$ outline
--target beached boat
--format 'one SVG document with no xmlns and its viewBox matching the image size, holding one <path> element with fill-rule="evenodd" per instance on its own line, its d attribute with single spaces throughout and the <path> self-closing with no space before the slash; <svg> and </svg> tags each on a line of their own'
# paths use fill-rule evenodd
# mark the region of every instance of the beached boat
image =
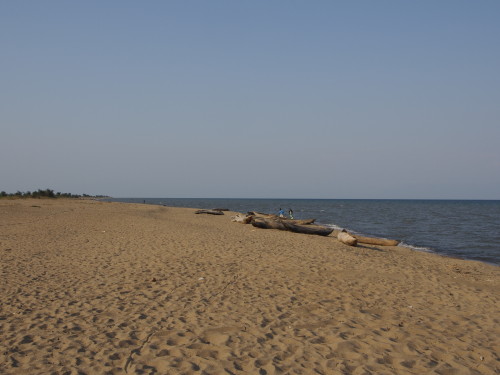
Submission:
<svg viewBox="0 0 500 375">
<path fill-rule="evenodd" d="M 252 211 L 247 212 L 247 215 L 252 216 L 259 218 L 270 219 L 275 219 L 279 218 L 279 216 L 274 214 L 269 214 Z"/>
<path fill-rule="evenodd" d="M 293 224 L 304 225 L 312 224 L 314 223 L 316 219 L 294 219 L 280 218 L 278 219 L 284 222 Z"/>
<path fill-rule="evenodd" d="M 217 210 L 209 210 L 201 209 L 203 210 L 198 210 L 194 213 L 197 214 L 202 214 L 219 215 L 223 215 L 225 214 L 221 211 Z"/>
<path fill-rule="evenodd" d="M 350 233 L 350 235 L 356 239 L 358 243 L 370 244 L 382 246 L 396 246 L 401 242 L 397 240 L 396 240 L 381 238 L 366 237 L 357 235 Z"/>
<path fill-rule="evenodd" d="M 305 225 L 314 223 L 316 219 L 292 219 L 284 217 L 279 217 L 278 215 L 272 214 L 268 214 L 257 212 L 251 211 L 246 214 L 249 216 L 253 216 L 253 217 L 266 219 L 273 220 L 279 220 L 288 222 L 294 224 L 298 224 Z"/>
<path fill-rule="evenodd" d="M 327 236 L 333 232 L 333 228 L 326 227 L 318 225 L 306 225 L 294 224 L 283 220 L 283 224 L 287 230 L 297 233 L 316 235 Z"/>
<path fill-rule="evenodd" d="M 287 230 L 282 221 L 273 219 L 267 219 L 259 217 L 253 217 L 251 223 L 254 227 L 257 227 L 263 229 L 272 229 Z"/>
<path fill-rule="evenodd" d="M 253 217 L 251 224 L 256 227 L 264 229 L 276 229 L 289 231 L 297 233 L 316 235 L 327 236 L 333 232 L 333 228 L 326 227 L 317 225 L 307 225 L 295 224 L 286 220 L 274 219 L 267 219 L 259 217 Z"/>
</svg>

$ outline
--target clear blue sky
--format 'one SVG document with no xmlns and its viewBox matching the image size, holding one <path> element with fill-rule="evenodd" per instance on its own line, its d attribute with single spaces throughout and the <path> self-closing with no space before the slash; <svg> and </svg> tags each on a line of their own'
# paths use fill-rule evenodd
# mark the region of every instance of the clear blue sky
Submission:
<svg viewBox="0 0 500 375">
<path fill-rule="evenodd" d="M 0 190 L 11 192 L 50 188 L 62 192 L 112 195 L 116 197 L 199 197 L 500 199 L 500 1 L 79 1 L 0 1 Z"/>
</svg>

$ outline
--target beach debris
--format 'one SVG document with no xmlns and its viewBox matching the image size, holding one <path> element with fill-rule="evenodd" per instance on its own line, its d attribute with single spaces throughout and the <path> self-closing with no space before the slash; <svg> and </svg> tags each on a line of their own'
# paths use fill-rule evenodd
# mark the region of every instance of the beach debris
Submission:
<svg viewBox="0 0 500 375">
<path fill-rule="evenodd" d="M 471 271 L 464 270 L 456 265 L 457 264 L 454 264 L 450 266 L 454 272 L 461 274 L 471 274 Z"/>
<path fill-rule="evenodd" d="M 357 246 L 357 244 L 358 242 L 356 238 L 350 235 L 347 231 L 343 230 L 338 233 L 337 238 L 339 241 L 350 246 Z"/>
<path fill-rule="evenodd" d="M 203 214 L 220 215 L 224 215 L 224 213 L 222 211 L 218 210 L 211 210 L 201 209 L 203 210 L 198 210 L 194 213 L 197 214 Z"/>
</svg>

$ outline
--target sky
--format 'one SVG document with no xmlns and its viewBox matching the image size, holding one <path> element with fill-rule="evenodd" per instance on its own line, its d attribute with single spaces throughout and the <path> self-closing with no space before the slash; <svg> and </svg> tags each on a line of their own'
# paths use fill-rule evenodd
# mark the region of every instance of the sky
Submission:
<svg viewBox="0 0 500 375">
<path fill-rule="evenodd" d="M 500 199 L 500 1 L 405 1 L 218 1 L 46 1 L 0 1 L 0 190 L 10 193 L 48 188 L 62 192 L 120 197 L 400 199 Z"/>
</svg>

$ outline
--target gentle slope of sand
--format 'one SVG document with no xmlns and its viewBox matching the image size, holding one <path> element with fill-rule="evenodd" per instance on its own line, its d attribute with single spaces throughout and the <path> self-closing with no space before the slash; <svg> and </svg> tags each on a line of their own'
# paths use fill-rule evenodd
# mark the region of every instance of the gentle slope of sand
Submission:
<svg viewBox="0 0 500 375">
<path fill-rule="evenodd" d="M 404 374 L 496 374 L 500 368 L 499 267 L 411 251 L 405 248 L 368 246 L 351 248 L 332 238 L 261 229 L 230 222 L 230 216 L 194 215 L 195 210 L 156 206 L 98 202 L 89 200 L 43 200 L 0 200 L 0 245 L 1 267 L 0 292 L 0 374 Z"/>
</svg>

